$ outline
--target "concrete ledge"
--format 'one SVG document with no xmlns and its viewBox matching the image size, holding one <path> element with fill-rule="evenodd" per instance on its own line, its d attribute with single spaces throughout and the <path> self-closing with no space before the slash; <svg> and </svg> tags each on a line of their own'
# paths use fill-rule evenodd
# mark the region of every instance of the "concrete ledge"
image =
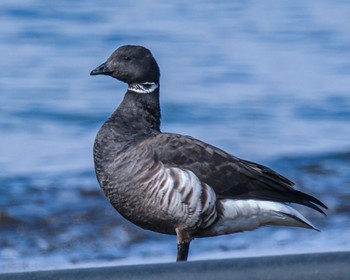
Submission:
<svg viewBox="0 0 350 280">
<path fill-rule="evenodd" d="M 211 279 L 219 280 L 224 279 L 291 279 L 295 280 L 306 279 L 350 279 L 350 252 L 338 252 L 334 253 L 325 253 L 261 257 L 229 259 L 218 260 L 198 261 L 183 263 L 176 263 L 106 267 L 79 269 L 73 269 L 45 271 L 0 274 L 0 280 L 11 279 L 32 280 L 51 279 L 49 280 L 64 279 L 104 280 L 113 279 L 141 279 L 145 280 L 152 279 L 178 280 L 193 279 L 198 279 L 202 280 Z"/>
</svg>

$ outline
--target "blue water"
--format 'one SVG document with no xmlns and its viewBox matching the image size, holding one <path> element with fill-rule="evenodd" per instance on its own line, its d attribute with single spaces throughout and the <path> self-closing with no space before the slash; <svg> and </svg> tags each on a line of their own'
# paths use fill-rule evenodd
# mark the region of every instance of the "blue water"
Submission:
<svg viewBox="0 0 350 280">
<path fill-rule="evenodd" d="M 0 142 L 0 271 L 15 271 L 96 265 L 173 261 L 176 248 L 175 238 L 141 230 L 121 218 L 108 203 L 99 188 L 93 172 L 92 147 L 97 130 L 122 99 L 126 86 L 108 77 L 90 77 L 89 72 L 105 60 L 114 49 L 123 44 L 141 44 L 151 49 L 161 68 L 162 130 L 192 135 L 225 149 L 238 156 L 265 164 L 281 172 L 296 182 L 299 189 L 309 192 L 324 201 L 330 207 L 327 218 L 306 208 L 298 207 L 322 232 L 288 228 L 265 228 L 252 232 L 198 240 L 192 243 L 190 259 L 217 258 L 305 252 L 350 250 L 350 86 L 350 1 L 219 1 L 138 1 L 72 1 L 2 0 L 0 4 Z"/>
</svg>

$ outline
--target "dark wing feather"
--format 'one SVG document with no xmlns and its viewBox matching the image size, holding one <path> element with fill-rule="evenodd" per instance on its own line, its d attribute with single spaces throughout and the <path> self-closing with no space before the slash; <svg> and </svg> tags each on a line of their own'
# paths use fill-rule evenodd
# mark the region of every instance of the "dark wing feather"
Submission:
<svg viewBox="0 0 350 280">
<path fill-rule="evenodd" d="M 271 200 L 282 202 L 291 202 L 304 205 L 323 213 L 319 206 L 327 208 L 322 202 L 312 196 L 294 189 L 294 183 L 288 179 L 267 167 L 248 161 L 237 158 L 213 146 L 188 136 L 166 133 L 162 133 L 143 140 L 144 144 L 152 146 L 156 156 L 166 165 L 171 166 L 176 166 L 190 170 L 195 173 L 199 179 L 212 187 L 219 198 L 223 198 L 228 197 L 233 198 Z"/>
</svg>

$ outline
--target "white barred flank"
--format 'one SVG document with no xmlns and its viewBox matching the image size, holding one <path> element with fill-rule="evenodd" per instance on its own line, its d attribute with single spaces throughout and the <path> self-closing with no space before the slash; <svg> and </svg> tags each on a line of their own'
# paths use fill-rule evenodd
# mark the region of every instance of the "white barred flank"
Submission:
<svg viewBox="0 0 350 280">
<path fill-rule="evenodd" d="M 316 229 L 309 221 L 296 210 L 284 203 L 268 201 L 262 201 L 250 199 L 251 200 L 239 200 L 226 199 L 221 200 L 223 208 L 223 214 L 212 230 L 215 235 L 225 234 L 250 230 L 253 230 L 261 226 L 270 225 L 291 226 L 308 228 L 312 229 Z"/>
<path fill-rule="evenodd" d="M 214 191 L 207 185 L 201 182 L 193 172 L 175 167 L 165 167 L 161 164 L 156 175 L 153 177 L 157 180 L 152 180 L 150 188 L 153 198 L 159 203 L 159 207 L 167 212 L 171 216 L 181 223 L 177 225 L 178 228 L 190 231 L 194 229 L 209 227 L 217 218 L 216 205 L 216 196 Z"/>
<path fill-rule="evenodd" d="M 151 205 L 166 212 L 172 220 L 177 221 L 175 227 L 180 230 L 184 230 L 188 232 L 195 231 L 197 237 L 213 236 L 251 230 L 253 230 L 261 226 L 272 225 L 301 227 L 313 229 L 316 229 L 309 221 L 296 210 L 285 203 L 250 199 L 246 200 L 228 199 L 220 199 L 221 208 L 219 218 L 218 217 L 217 206 L 216 202 L 217 198 L 213 189 L 209 186 L 201 181 L 192 171 L 175 167 L 165 167 L 160 161 L 156 167 L 151 180 L 146 183 L 147 187 L 147 192 L 151 201 Z M 202 229 L 202 233 L 197 231 Z"/>
</svg>

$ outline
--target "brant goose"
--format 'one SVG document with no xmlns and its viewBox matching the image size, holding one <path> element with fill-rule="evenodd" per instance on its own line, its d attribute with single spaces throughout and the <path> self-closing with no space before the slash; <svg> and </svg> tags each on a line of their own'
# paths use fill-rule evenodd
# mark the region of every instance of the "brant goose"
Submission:
<svg viewBox="0 0 350 280">
<path fill-rule="evenodd" d="M 128 88 L 120 105 L 103 125 L 97 134 L 94 145 L 94 159 L 96 175 L 100 185 L 113 207 L 124 217 L 142 228 L 166 234 L 177 235 L 177 261 L 186 261 L 191 240 L 195 238 L 221 235 L 250 230 L 266 225 L 294 226 L 317 230 L 309 221 L 288 203 L 296 203 L 309 207 L 324 214 L 320 207 L 327 209 L 326 205 L 314 197 L 295 189 L 291 181 L 265 166 L 238 158 L 218 148 L 191 137 L 172 133 L 161 133 L 160 126 L 159 81 L 160 73 L 157 63 L 150 51 L 142 46 L 126 45 L 115 50 L 107 61 L 91 71 L 90 75 L 107 75 L 129 84 Z"/>
</svg>

